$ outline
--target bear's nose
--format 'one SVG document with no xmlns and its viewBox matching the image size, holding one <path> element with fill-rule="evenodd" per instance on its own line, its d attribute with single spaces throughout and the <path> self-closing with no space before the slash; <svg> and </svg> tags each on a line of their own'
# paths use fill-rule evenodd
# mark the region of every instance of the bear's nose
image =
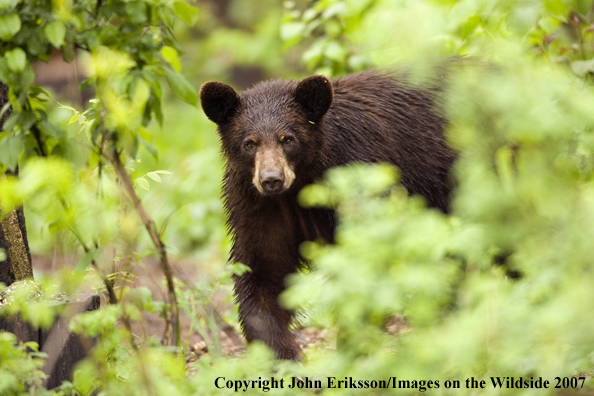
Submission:
<svg viewBox="0 0 594 396">
<path fill-rule="evenodd" d="M 273 194 L 281 192 L 283 187 L 284 180 L 283 173 L 277 170 L 269 170 L 267 171 L 262 171 L 260 174 L 260 181 L 263 189 L 265 193 L 269 194 Z"/>
</svg>

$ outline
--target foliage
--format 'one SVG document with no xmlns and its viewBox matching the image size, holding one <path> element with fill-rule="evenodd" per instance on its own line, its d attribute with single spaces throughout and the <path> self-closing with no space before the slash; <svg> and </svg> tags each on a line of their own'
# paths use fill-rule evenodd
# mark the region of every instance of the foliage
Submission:
<svg viewBox="0 0 594 396">
<path fill-rule="evenodd" d="M 127 2 L 111 1 L 106 3 L 83 1 L 68 5 L 49 2 L 8 2 L 2 7 L 6 18 L 15 19 L 20 28 L 5 34 L 2 44 L 3 56 L 0 60 L 0 79 L 8 85 L 13 114 L 9 117 L 0 136 L 0 146 L 3 150 L 0 160 L 4 169 L 15 167 L 19 158 L 24 162 L 34 156 L 49 157 L 31 162 L 32 167 L 19 182 L 10 180 L 4 188 L 2 196 L 2 207 L 5 212 L 25 200 L 31 200 L 44 190 L 58 188 L 58 191 L 48 191 L 51 197 L 59 196 L 58 205 L 75 215 L 70 218 L 55 215 L 59 228 L 98 230 L 102 227 L 78 226 L 76 217 L 93 205 L 86 205 L 90 194 L 111 189 L 103 183 L 113 183 L 115 173 L 106 162 L 105 154 L 127 155 L 134 160 L 140 144 L 154 154 L 154 148 L 150 145 L 151 135 L 145 128 L 153 115 L 157 120 L 162 121 L 161 101 L 163 89 L 159 76 L 165 76 L 174 91 L 184 100 L 196 104 L 196 91 L 186 79 L 174 69 L 179 70 L 179 46 L 172 36 L 174 17 L 177 13 L 184 20 L 194 21 L 196 10 L 181 2 Z M 60 48 L 66 61 L 71 61 L 78 50 L 78 57 L 86 59 L 88 77 L 82 85 L 94 88 L 97 98 L 91 100 L 89 108 L 81 112 L 67 106 L 61 106 L 74 112 L 69 123 L 78 121 L 85 141 L 80 141 L 76 134 L 69 140 L 62 126 L 48 120 L 47 91 L 33 85 L 32 64 L 39 59 L 48 60 L 53 47 Z M 55 155 L 81 163 L 76 154 L 80 152 L 71 142 L 79 142 L 86 150 L 84 154 L 89 167 L 77 174 Z M 83 204 L 79 206 L 75 200 L 78 195 L 72 189 L 88 190 Z M 81 244 L 88 245 L 101 239 L 101 235 L 86 235 Z M 60 209 L 43 208 L 46 216 Z M 56 169 L 48 174 L 55 178 L 47 180 L 47 169 Z"/>
<path fill-rule="evenodd" d="M 135 158 L 139 144 L 144 144 L 150 152 L 155 150 L 145 140 L 148 134 L 145 128 L 153 117 L 162 122 L 161 101 L 162 89 L 158 75 L 164 75 L 180 98 L 195 106 L 198 96 L 192 85 L 174 69 L 181 69 L 178 57 L 179 47 L 172 35 L 175 12 L 183 20 L 193 23 L 197 11 L 185 3 L 135 2 L 78 2 L 74 4 L 60 4 L 47 1 L 36 3 L 9 2 L 3 5 L 9 28 L 2 31 L 2 58 L 0 62 L 0 80 L 9 87 L 8 97 L 13 111 L 5 122 L 0 142 L 1 171 L 15 169 L 21 156 L 23 161 L 34 156 L 46 157 L 53 155 L 67 157 L 66 136 L 61 126 L 49 121 L 44 103 L 47 94 L 43 89 L 33 86 L 34 75 L 31 64 L 39 59 L 48 60 L 53 47 L 61 49 L 65 62 L 73 61 L 76 51 L 84 51 L 88 55 L 87 66 L 88 77 L 82 86 L 93 87 L 96 98 L 90 101 L 90 107 L 82 113 L 66 106 L 74 113 L 69 123 L 79 121 L 88 140 L 86 156 L 96 172 L 94 190 L 99 193 L 105 163 L 110 164 L 112 178 L 117 179 L 131 200 L 133 209 L 137 211 L 159 255 L 162 269 L 167 279 L 169 305 L 165 311 L 167 339 L 171 338 L 176 345 L 180 339 L 179 316 L 171 272 L 163 243 L 151 219 L 144 209 L 131 183 L 129 175 L 122 162 L 122 155 Z M 84 239 L 75 216 L 58 216 L 55 223 L 66 229 L 70 229 L 87 254 L 92 254 L 99 247 L 97 234 Z M 72 173 L 56 171 L 58 205 L 68 214 L 75 214 L 63 187 L 67 186 L 78 187 L 73 176 L 62 179 L 61 174 Z M 9 211 L 24 201 L 16 182 L 10 180 L 0 203 L 3 211 Z M 113 284 L 106 275 L 102 275 L 112 303 L 116 301 Z M 41 178 L 34 179 L 27 186 L 50 190 L 54 184 L 46 185 Z M 47 160 L 52 166 L 60 162 L 50 156 Z M 146 188 L 146 179 L 139 177 L 138 182 Z M 93 260 L 85 260 L 86 265 L 97 262 Z"/>
<path fill-rule="evenodd" d="M 23 344 L 17 342 L 16 338 L 12 333 L 0 332 L 0 395 L 12 395 L 17 396 L 34 394 L 37 395 L 49 395 L 54 393 L 43 390 L 42 382 L 46 375 L 41 371 L 44 354 L 37 352 L 37 344 L 32 342 Z"/>
<path fill-rule="evenodd" d="M 298 9 L 294 1 L 285 1 L 286 13 L 280 32 L 281 37 L 287 46 L 292 46 L 305 40 L 310 42 L 309 48 L 303 52 L 302 59 L 310 71 L 330 76 L 365 70 L 371 66 L 369 58 L 352 45 L 349 39 L 349 34 L 358 29 L 360 21 L 368 10 L 373 7 L 375 0 L 352 2 L 333 0 L 325 0 L 312 3 L 310 7 L 303 10 Z"/>
<path fill-rule="evenodd" d="M 283 42 L 279 35 L 279 30 L 282 25 L 283 4 L 276 0 L 245 1 L 239 0 L 231 0 L 224 2 L 209 0 L 198 0 L 197 5 L 200 10 L 196 24 L 191 27 L 177 24 L 175 31 L 176 35 L 186 52 L 183 59 L 185 73 L 198 85 L 208 80 L 226 81 L 242 89 L 250 86 L 262 78 L 275 78 L 279 76 L 296 78 L 304 71 L 299 62 L 300 53 L 284 51 Z M 210 131 L 201 136 L 207 139 L 211 132 L 206 123 L 204 128 Z M 195 122 L 202 123 L 202 117 L 196 116 Z"/>
<path fill-rule="evenodd" d="M 322 0 L 312 3 L 287 2 L 281 30 L 288 60 L 301 55 L 308 70 L 338 75 L 375 65 L 390 69 L 402 61 L 421 78 L 438 79 L 425 64 L 446 63 L 446 92 L 439 103 L 449 120 L 448 139 L 459 155 L 454 174 L 457 186 L 451 215 L 427 209 L 419 197 L 409 197 L 396 183 L 398 172 L 386 166 L 354 166 L 329 172 L 325 181 L 307 188 L 299 195 L 303 205 L 336 207 L 340 221 L 335 244 L 307 243 L 301 249 L 315 269 L 292 277 L 282 302 L 303 311 L 303 323 L 328 329 L 324 344 L 308 348 L 303 365 L 274 361 L 265 347 L 256 343 L 240 359 L 223 356 L 217 332 L 225 321 L 235 325 L 232 310 L 218 317 L 212 308 L 222 287 L 228 304 L 230 270 L 216 277 L 207 272 L 221 269 L 226 245 L 219 194 L 221 170 L 214 129 L 187 104 L 160 102 L 168 93 L 163 81 L 183 100 L 195 104 L 195 91 L 179 72 L 181 68 L 219 77 L 231 75 L 232 64 L 259 65 L 272 75 L 292 75 L 296 71 L 279 60 L 281 46 L 276 33 L 280 10 L 263 1 L 256 10 L 268 9 L 250 36 L 245 27 L 257 20 L 236 2 L 230 28 L 204 6 L 198 14 L 182 2 L 134 1 L 73 2 L 71 8 L 56 2 L 0 2 L 0 79 L 9 84 L 14 113 L 0 139 L 0 159 L 5 167 L 21 166 L 21 177 L 0 184 L 0 208 L 9 208 L 25 202 L 32 221 L 50 241 L 76 253 L 76 278 L 52 276 L 59 290 L 78 288 L 88 267 L 96 265 L 113 284 L 118 303 L 78 316 L 71 324 L 72 331 L 100 338 L 96 347 L 75 373 L 73 380 L 55 391 L 64 394 L 218 394 L 230 391 L 225 382 L 296 377 L 325 380 L 329 376 L 371 380 L 395 376 L 404 380 L 440 381 L 436 394 L 478 394 L 480 390 L 465 388 L 466 378 L 488 381 L 479 394 L 544 394 L 542 389 L 494 389 L 489 377 L 541 377 L 555 385 L 554 377 L 570 377 L 591 372 L 593 345 L 591 246 L 594 213 L 592 183 L 594 146 L 593 85 L 593 3 L 579 0 L 489 1 L 388 1 Z M 131 329 L 146 312 L 165 313 L 168 305 L 153 298 L 148 289 L 134 286 L 131 271 L 155 251 L 134 208 L 123 195 L 114 164 L 104 154 L 114 147 L 171 251 L 198 249 L 204 275 L 196 285 L 176 282 L 181 309 L 192 314 L 192 326 L 206 339 L 210 351 L 188 369 L 183 350 L 163 347 L 157 339 L 137 337 Z M 96 96 L 86 108 L 54 106 L 47 92 L 32 85 L 31 62 L 48 57 L 52 47 L 60 47 L 66 57 L 74 53 L 90 68 L 86 85 L 94 87 Z M 23 383 L 40 384 L 38 355 L 24 355 L 24 347 L 0 340 L 0 376 L 5 366 L 15 367 Z M 183 63 L 173 29 L 194 49 Z M 321 393 L 369 394 L 369 389 L 323 389 Z M 392 391 L 411 395 L 424 391 L 417 385 Z M 176 14 L 185 22 L 198 21 L 196 28 L 172 24 Z M 461 389 L 445 390 L 445 380 L 461 381 Z M 465 60 L 443 62 L 443 56 L 464 55 Z M 301 391 L 284 387 L 270 392 L 295 394 Z M 226 377 L 223 390 L 214 385 L 218 377 Z M 46 311 L 38 319 L 51 322 Z"/>
<path fill-rule="evenodd" d="M 139 145 L 155 156 L 157 151 L 150 145 L 151 135 L 146 128 L 153 118 L 162 123 L 161 99 L 163 94 L 162 75 L 181 99 L 192 105 L 198 104 L 196 90 L 180 72 L 179 54 L 181 50 L 172 33 L 176 15 L 186 23 L 196 22 L 197 10 L 184 2 L 122 1 L 61 3 L 48 1 L 30 2 L 13 1 L 1 3 L 0 80 L 8 86 L 10 103 L 1 110 L 12 109 L 0 135 L 0 173 L 21 164 L 21 178 L 8 177 L 1 185 L 0 206 L 5 213 L 26 202 L 42 216 L 52 234 L 65 233 L 75 240 L 85 253 L 76 265 L 77 273 L 66 279 L 75 282 L 67 291 L 82 287 L 78 274 L 92 265 L 103 282 L 112 304 L 125 297 L 126 288 L 115 287 L 116 281 L 108 272 L 124 273 L 115 269 L 116 261 L 128 262 L 137 256 L 156 253 L 167 281 L 167 303 L 159 306 L 166 320 L 164 343 L 180 344 L 179 316 L 171 270 L 160 234 L 138 197 L 130 178 L 133 168 L 126 170 L 125 163 L 135 164 Z M 86 78 L 81 87 L 93 90 L 95 97 L 84 112 L 65 105 L 60 107 L 72 112 L 69 125 L 78 121 L 81 128 L 74 140 L 67 139 L 65 127 L 48 118 L 50 93 L 35 85 L 32 64 L 39 60 L 48 61 L 53 49 L 59 49 L 66 62 L 84 60 Z M 44 327 L 51 324 L 54 312 L 42 304 L 12 304 L 2 310 L 4 314 L 20 309 L 22 317 Z M 134 240 L 138 238 L 139 226 L 146 228 L 154 250 L 137 254 Z M 104 251 L 116 239 L 121 239 L 119 259 L 109 262 Z M 121 303 L 119 316 L 110 318 L 129 324 L 127 303 Z M 157 182 L 170 171 L 153 170 L 144 175 Z M 140 188 L 148 189 L 148 181 L 143 175 L 134 179 Z M 105 207 L 113 217 L 106 219 Z"/>
<path fill-rule="evenodd" d="M 0 141 L 2 165 L 13 170 L 21 154 L 26 158 L 36 155 L 46 156 L 55 152 L 59 154 L 66 148 L 66 137 L 63 128 L 48 121 L 44 103 L 47 93 L 33 85 L 34 73 L 30 65 L 39 59 L 47 61 L 54 47 L 60 49 L 66 61 L 73 61 L 77 48 L 90 53 L 88 85 L 94 85 L 99 100 L 94 101 L 87 117 L 93 119 L 102 111 L 106 111 L 105 118 L 106 126 L 112 133 L 119 127 L 118 141 L 133 158 L 141 138 L 138 133 L 140 126 L 149 123 L 151 113 L 161 120 L 160 100 L 163 92 L 157 76 L 165 75 L 175 92 L 190 103 L 196 103 L 196 93 L 190 84 L 168 65 L 179 68 L 178 46 L 171 34 L 175 12 L 193 20 L 190 6 L 179 1 L 172 4 L 157 2 L 127 2 L 111 1 L 106 3 L 90 1 L 75 2 L 71 6 L 45 1 L 41 2 L 6 2 L 3 7 L 3 18 L 7 21 L 2 32 L 2 58 L 0 62 L 0 79 L 8 85 L 13 114 L 7 121 Z M 101 138 L 101 125 L 92 123 L 85 132 L 89 134 L 90 143 L 96 144 Z"/>
<path fill-rule="evenodd" d="M 31 280 L 25 280 L 14 283 L 2 291 L 0 288 L 0 305 L 2 308 L 1 315 L 9 319 L 18 315 L 33 326 L 39 328 L 46 330 L 50 329 L 58 312 L 59 307 L 55 303 L 63 298 L 66 288 L 50 284 L 41 284 Z"/>
<path fill-rule="evenodd" d="M 591 188 L 594 127 L 591 72 L 581 67 L 592 61 L 592 2 L 558 2 L 528 3 L 464 1 L 446 5 L 422 2 L 373 8 L 364 32 L 376 38 L 387 28 L 380 21 L 422 21 L 418 27 L 409 23 L 392 38 L 386 52 L 405 47 L 410 60 L 424 58 L 426 53 L 480 55 L 485 61 L 471 60 L 451 66 L 444 108 L 450 120 L 449 139 L 460 155 L 455 170 L 458 186 L 450 217 L 423 208 L 417 198 L 407 198 L 398 187 L 378 196 L 375 185 L 388 177 L 381 168 L 330 171 L 326 182 L 301 191 L 304 205 L 336 205 L 341 220 L 336 245 L 307 244 L 302 250 L 319 271 L 294 277 L 284 300 L 291 306 L 312 306 L 313 320 L 327 326 L 334 323 L 338 326 L 338 348 L 332 358 L 320 357 L 322 371 L 360 378 L 386 377 L 393 373 L 410 380 L 440 379 L 442 387 L 434 393 L 447 394 L 443 380 L 485 379 L 489 385 L 483 394 L 500 393 L 490 385 L 490 376 L 506 376 L 543 378 L 570 377 L 591 370 L 594 340 L 588 330 L 594 323 L 582 315 L 592 309 L 591 251 L 590 247 L 592 207 Z M 443 30 L 437 38 L 413 49 L 401 37 L 423 37 L 425 26 Z M 398 337 L 381 330 L 384 319 L 398 313 L 401 317 Z M 533 389 L 507 389 L 510 394 L 533 394 Z M 379 50 L 375 60 L 381 65 L 389 56 Z M 474 394 L 463 386 L 455 394 Z M 507 275 L 520 272 L 520 279 L 512 279 Z"/>
</svg>

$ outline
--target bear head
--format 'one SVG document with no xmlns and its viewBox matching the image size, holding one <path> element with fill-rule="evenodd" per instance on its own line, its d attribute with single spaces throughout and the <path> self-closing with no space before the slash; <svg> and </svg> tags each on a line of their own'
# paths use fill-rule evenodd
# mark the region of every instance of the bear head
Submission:
<svg viewBox="0 0 594 396">
<path fill-rule="evenodd" d="M 319 158 L 324 141 L 323 130 L 320 126 L 320 122 L 332 104 L 334 93 L 331 81 L 324 76 L 314 75 L 299 82 L 278 80 L 262 82 L 239 95 L 228 85 L 217 82 L 208 82 L 202 85 L 200 92 L 201 105 L 207 117 L 217 125 L 229 171 L 251 179 L 252 184 L 261 195 L 270 196 L 281 194 L 292 188 L 300 188 L 303 184 L 311 182 L 311 174 L 317 166 L 312 166 Z"/>
</svg>

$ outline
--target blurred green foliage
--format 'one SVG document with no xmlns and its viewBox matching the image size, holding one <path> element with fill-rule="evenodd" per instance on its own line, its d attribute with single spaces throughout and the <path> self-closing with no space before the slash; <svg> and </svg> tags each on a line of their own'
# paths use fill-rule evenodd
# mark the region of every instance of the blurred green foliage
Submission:
<svg viewBox="0 0 594 396">
<path fill-rule="evenodd" d="M 372 66 L 370 59 L 351 43 L 350 35 L 360 28 L 359 24 L 367 12 L 371 9 L 377 1 L 373 0 L 353 1 L 349 2 L 333 0 L 323 0 L 310 3 L 308 7 L 302 10 L 295 1 L 286 1 L 284 21 L 280 31 L 281 38 L 285 41 L 285 45 L 289 47 L 306 41 L 308 48 L 303 52 L 302 59 L 308 69 L 318 74 L 333 76 L 364 70 Z"/>
<path fill-rule="evenodd" d="M 312 319 L 325 326 L 336 323 L 338 348 L 332 357 L 320 356 L 320 377 L 326 372 L 368 379 L 393 375 L 408 379 L 486 379 L 492 376 L 543 377 L 569 376 L 591 371 L 594 340 L 588 330 L 593 324 L 584 314 L 592 310 L 591 245 L 591 188 L 594 121 L 592 75 L 585 67 L 594 57 L 592 40 L 593 6 L 591 2 L 460 2 L 385 2 L 369 11 L 369 19 L 362 23 L 359 39 L 376 40 L 372 56 L 378 65 L 390 66 L 396 56 L 414 65 L 435 56 L 459 54 L 481 57 L 451 67 L 444 107 L 450 122 L 448 140 L 460 155 L 454 173 L 458 184 L 450 217 L 425 209 L 417 197 L 409 198 L 397 187 L 387 195 L 377 194 L 377 185 L 388 179 L 382 168 L 334 170 L 325 183 L 302 190 L 303 204 L 336 206 L 340 219 L 336 245 L 305 244 L 302 251 L 319 271 L 294 277 L 284 297 L 289 307 L 312 306 Z M 385 318 L 402 314 L 397 337 L 382 330 Z M 535 390 L 508 389 L 509 394 L 534 394 Z M 519 271 L 521 279 L 511 280 L 505 272 Z M 399 27 L 386 37 L 387 21 Z M 459 389 L 454 394 L 474 394 L 473 390 Z M 500 393 L 491 386 L 482 394 Z M 436 394 L 450 394 L 443 388 Z"/>
<path fill-rule="evenodd" d="M 93 260 L 119 278 L 117 292 L 122 302 L 78 317 L 70 326 L 75 332 L 99 336 L 99 344 L 69 382 L 56 391 L 62 394 L 166 394 L 221 394 L 214 381 L 220 376 L 232 381 L 299 376 L 325 380 L 327 376 L 375 379 L 440 380 L 441 387 L 432 394 L 479 394 L 463 385 L 470 376 L 488 383 L 480 394 L 544 394 L 545 390 L 493 389 L 489 376 L 542 377 L 548 381 L 590 372 L 594 363 L 592 244 L 594 237 L 593 138 L 594 12 L 591 0 L 484 1 L 401 0 L 288 2 L 200 2 L 196 10 L 179 1 L 171 4 L 156 1 L 104 2 L 111 21 L 129 21 L 115 30 L 108 24 L 88 34 L 88 83 L 95 84 L 97 99 L 84 108 L 55 105 L 44 90 L 32 86 L 31 61 L 48 57 L 52 47 L 61 47 L 67 60 L 77 24 L 91 21 L 69 19 L 74 12 L 58 1 L 41 12 L 36 2 L 0 1 L 0 79 L 11 85 L 13 107 L 22 109 L 0 136 L 0 160 L 7 168 L 19 162 L 22 176 L 0 184 L 0 206 L 4 209 L 25 202 L 35 252 L 59 251 L 76 257 L 77 278 L 51 274 L 46 289 L 71 291 L 86 282 L 80 272 Z M 325 342 L 307 349 L 305 363 L 276 362 L 264 347 L 254 343 L 240 359 L 224 356 L 215 330 L 220 324 L 212 309 L 214 294 L 222 289 L 229 302 L 230 271 L 223 272 L 228 246 L 220 195 L 222 165 L 215 128 L 191 105 L 174 100 L 170 89 L 189 104 L 196 103 L 193 89 L 180 71 L 196 86 L 206 80 L 227 80 L 242 89 L 258 77 L 296 77 L 311 72 L 339 75 L 373 66 L 389 69 L 403 63 L 417 78 L 439 79 L 431 74 L 440 62 L 449 64 L 441 107 L 449 119 L 448 140 L 459 155 L 453 174 L 457 184 L 452 213 L 447 216 L 427 208 L 419 197 L 409 197 L 396 183 L 398 171 L 384 166 L 355 166 L 329 171 L 326 180 L 301 191 L 301 204 L 336 208 L 340 221 L 334 246 L 308 242 L 301 248 L 314 270 L 292 276 L 282 302 L 303 311 L 302 324 L 327 328 Z M 162 232 L 171 253 L 192 254 L 203 278 L 195 285 L 178 282 L 180 306 L 193 317 L 192 326 L 206 339 L 210 352 L 187 370 L 184 353 L 172 353 L 153 338 L 137 338 L 121 323 L 141 320 L 141 312 L 162 312 L 163 307 L 146 288 L 135 288 L 128 270 L 143 264 L 152 250 L 138 218 L 122 196 L 113 173 L 88 146 L 94 141 L 92 120 L 100 113 L 118 134 L 138 195 Z M 0 339 L 0 395 L 23 391 L 23 383 L 39 384 L 39 357 Z M 369 394 L 369 389 L 323 389 L 324 394 Z M 380 393 L 418 394 L 419 389 L 376 390 Z M 462 389 L 445 390 L 445 380 L 460 380 Z M 236 326 L 233 310 L 222 313 L 223 320 Z M 20 388 L 2 388 L 4 375 Z M 274 394 L 297 394 L 299 390 L 273 389 Z M 458 63 L 443 60 L 458 54 L 467 57 Z M 75 7 L 90 7 L 97 2 L 77 2 Z M 170 28 L 156 31 L 154 25 L 163 22 Z M 175 14 L 186 24 L 170 24 Z"/>
<path fill-rule="evenodd" d="M 4 332 L 0 332 L 0 395 L 12 395 L 17 396 L 34 394 L 37 395 L 50 395 L 55 393 L 44 390 L 42 385 L 45 375 L 41 370 L 44 354 L 37 352 L 37 343 L 18 343 L 14 334 Z"/>
</svg>

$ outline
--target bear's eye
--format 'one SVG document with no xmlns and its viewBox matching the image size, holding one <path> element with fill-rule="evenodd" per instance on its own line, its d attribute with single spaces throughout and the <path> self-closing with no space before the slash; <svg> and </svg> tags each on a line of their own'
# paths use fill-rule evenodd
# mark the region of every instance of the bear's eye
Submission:
<svg viewBox="0 0 594 396">
<path fill-rule="evenodd" d="M 250 151 L 254 150 L 256 146 L 256 142 L 255 141 L 250 139 L 245 142 L 244 141 L 244 146 L 245 150 Z"/>
<path fill-rule="evenodd" d="M 281 139 L 281 143 L 285 145 L 292 145 L 295 141 L 294 137 L 290 136 L 286 136 Z"/>
</svg>

